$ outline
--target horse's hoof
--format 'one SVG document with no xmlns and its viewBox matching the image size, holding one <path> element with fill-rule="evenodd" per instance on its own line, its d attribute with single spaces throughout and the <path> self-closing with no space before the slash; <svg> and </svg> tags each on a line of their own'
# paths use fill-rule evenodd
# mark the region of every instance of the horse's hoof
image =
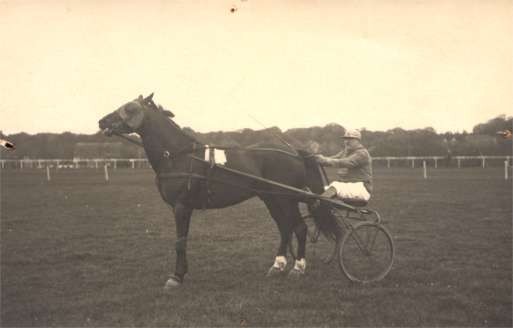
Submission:
<svg viewBox="0 0 513 328">
<path fill-rule="evenodd" d="M 305 275 L 304 271 L 301 271 L 295 268 L 294 268 L 289 271 L 288 276 L 289 278 L 298 279 Z"/>
<path fill-rule="evenodd" d="M 266 277 L 274 277 L 280 275 L 282 275 L 284 272 L 284 270 L 276 267 L 272 266 L 267 273 Z"/>
<path fill-rule="evenodd" d="M 178 278 L 173 276 L 167 280 L 164 287 L 164 291 L 169 291 L 178 287 L 182 285 L 182 283 Z"/>
</svg>

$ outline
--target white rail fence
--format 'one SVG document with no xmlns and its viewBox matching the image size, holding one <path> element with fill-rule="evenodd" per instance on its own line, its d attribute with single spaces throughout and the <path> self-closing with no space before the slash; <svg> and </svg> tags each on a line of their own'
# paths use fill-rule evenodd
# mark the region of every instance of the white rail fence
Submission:
<svg viewBox="0 0 513 328">
<path fill-rule="evenodd" d="M 481 165 L 484 169 L 487 165 L 487 161 L 493 160 L 495 161 L 506 162 L 511 165 L 512 156 L 490 156 L 484 155 L 482 156 L 454 156 L 449 159 L 445 156 L 417 156 L 395 157 L 373 157 L 373 163 L 386 162 L 387 167 L 390 168 L 392 162 L 407 162 L 413 168 L 415 168 L 417 163 L 420 167 L 425 161 L 427 165 L 428 164 L 432 164 L 437 169 L 439 164 L 443 163 L 443 165 L 453 165 L 454 162 L 456 162 L 458 168 L 461 168 L 463 163 L 470 160 L 474 161 L 479 160 Z"/>
<path fill-rule="evenodd" d="M 3 169 L 7 168 L 22 169 L 31 169 L 38 168 L 40 169 L 48 167 L 59 169 L 72 168 L 76 169 L 83 168 L 94 168 L 99 169 L 105 166 L 115 169 L 119 168 L 151 168 L 147 159 L 22 159 L 20 160 L 0 160 L 0 167 Z"/>
<path fill-rule="evenodd" d="M 98 169 L 103 168 L 104 172 L 105 180 L 109 182 L 109 168 L 115 169 L 122 168 L 134 169 L 139 168 L 151 168 L 147 159 L 76 159 L 33 159 L 11 160 L 0 160 L 0 165 L 1 169 L 17 169 L 21 170 L 28 169 L 45 169 L 47 180 L 51 182 L 51 177 L 50 168 L 57 170 L 66 169 L 93 168 Z M 438 156 L 422 157 L 373 157 L 373 167 L 377 163 L 382 162 L 386 163 L 386 167 L 390 168 L 392 162 L 397 161 L 402 162 L 404 167 L 405 160 L 411 168 L 415 168 L 416 163 L 422 163 L 418 166 L 422 168 L 422 174 L 424 179 L 428 179 L 427 163 L 431 163 L 434 168 L 438 168 L 438 161 L 443 161 L 446 165 L 454 160 L 457 162 L 457 167 L 461 168 L 462 161 L 468 160 L 481 161 L 481 167 L 486 168 L 487 161 L 494 161 L 496 165 L 502 162 L 504 167 L 504 179 L 507 180 L 513 175 L 512 168 L 512 156 L 455 156 L 449 160 L 447 157 Z"/>
<path fill-rule="evenodd" d="M 102 168 L 106 165 L 114 169 L 121 168 L 151 168 L 147 159 L 143 158 L 119 159 L 121 158 L 97 159 L 82 159 L 76 158 L 74 159 L 28 159 L 14 160 L 8 159 L 0 160 L 0 166 L 2 169 L 9 168 L 21 169 L 36 168 L 42 169 L 48 167 L 60 169 L 63 168 L 94 168 L 98 169 Z M 511 166 L 512 156 L 453 156 L 449 161 L 447 157 L 441 156 L 409 156 L 405 157 L 373 157 L 373 164 L 385 164 L 389 169 L 393 164 L 404 166 L 405 163 L 412 168 L 419 167 L 423 167 L 424 163 L 437 169 L 440 164 L 445 166 L 457 164 L 458 168 L 470 160 L 475 161 L 480 161 L 481 167 L 487 167 L 487 162 L 493 161 L 502 163 L 505 162 Z"/>
</svg>

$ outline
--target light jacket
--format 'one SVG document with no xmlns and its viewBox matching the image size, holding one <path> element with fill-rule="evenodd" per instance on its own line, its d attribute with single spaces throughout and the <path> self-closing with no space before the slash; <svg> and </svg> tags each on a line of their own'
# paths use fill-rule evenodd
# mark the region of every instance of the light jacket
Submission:
<svg viewBox="0 0 513 328">
<path fill-rule="evenodd" d="M 346 155 L 343 151 L 337 154 L 329 160 L 329 165 L 340 168 L 344 168 L 347 170 L 340 170 L 337 172 L 341 181 L 346 182 L 364 182 L 365 187 L 369 193 L 372 193 L 372 159 L 368 151 L 361 144 L 359 146 L 351 150 Z"/>
</svg>

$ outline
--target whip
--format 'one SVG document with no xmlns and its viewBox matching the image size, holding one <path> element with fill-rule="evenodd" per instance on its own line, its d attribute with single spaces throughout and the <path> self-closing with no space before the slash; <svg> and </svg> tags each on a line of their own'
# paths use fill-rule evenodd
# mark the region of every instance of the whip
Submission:
<svg viewBox="0 0 513 328">
<path fill-rule="evenodd" d="M 296 156 L 298 156 L 298 154 L 295 148 L 280 136 L 267 128 L 265 125 L 249 114 L 248 115 L 249 117 L 262 126 L 265 130 L 267 132 L 272 136 L 275 138 L 276 138 L 289 147 Z"/>
</svg>

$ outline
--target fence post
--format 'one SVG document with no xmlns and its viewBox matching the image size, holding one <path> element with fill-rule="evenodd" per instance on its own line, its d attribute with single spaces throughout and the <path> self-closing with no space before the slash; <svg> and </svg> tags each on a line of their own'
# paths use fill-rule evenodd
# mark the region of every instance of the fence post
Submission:
<svg viewBox="0 0 513 328">
<path fill-rule="evenodd" d="M 46 169 L 47 181 L 50 181 L 51 179 L 50 172 L 50 168 L 47 163 Z"/>
<path fill-rule="evenodd" d="M 482 168 L 485 168 L 485 157 L 482 157 Z"/>
<path fill-rule="evenodd" d="M 108 181 L 109 181 L 108 165 L 109 164 L 105 164 L 104 166 L 104 170 L 105 180 Z"/>
<path fill-rule="evenodd" d="M 461 168 L 461 158 L 458 158 L 458 168 Z"/>
<path fill-rule="evenodd" d="M 415 161 L 416 160 L 412 159 L 412 168 L 415 168 Z"/>
<path fill-rule="evenodd" d="M 434 158 L 435 162 L 435 168 L 439 167 L 438 166 L 437 164 L 438 158 Z"/>
<path fill-rule="evenodd" d="M 508 172 L 509 174 L 508 170 L 509 172 L 508 165 L 509 163 L 508 162 L 510 161 L 506 160 L 504 162 L 504 179 L 507 180 L 508 180 Z"/>
<path fill-rule="evenodd" d="M 423 173 L 424 179 L 427 179 L 427 173 L 426 162 L 427 161 L 423 160 Z"/>
<path fill-rule="evenodd" d="M 117 169 L 117 161 L 118 160 L 114 159 L 114 169 Z"/>
</svg>

